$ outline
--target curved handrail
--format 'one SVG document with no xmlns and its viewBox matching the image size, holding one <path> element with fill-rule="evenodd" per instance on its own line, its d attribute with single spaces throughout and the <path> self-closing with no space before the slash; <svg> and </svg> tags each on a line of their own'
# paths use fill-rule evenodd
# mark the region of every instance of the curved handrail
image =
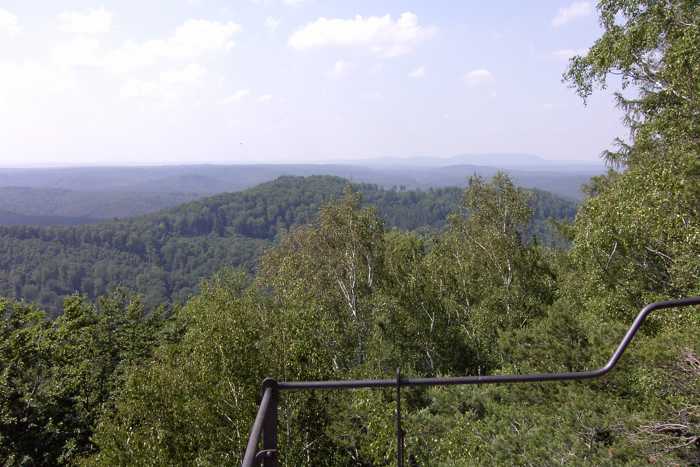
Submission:
<svg viewBox="0 0 700 467">
<path fill-rule="evenodd" d="M 595 370 L 572 372 L 515 375 L 499 375 L 425 378 L 403 378 L 399 376 L 394 379 L 318 381 L 284 382 L 277 382 L 269 378 L 263 383 L 263 399 L 253 427 L 243 463 L 243 467 L 253 466 L 256 459 L 256 451 L 264 419 L 267 413 L 274 391 L 281 390 L 351 389 L 414 386 L 433 386 L 536 382 L 591 379 L 603 376 L 614 368 L 643 323 L 653 311 L 664 309 L 700 305 L 700 296 L 687 298 L 656 302 L 645 306 L 639 313 L 615 350 L 605 365 Z M 277 465 L 274 457 L 276 446 L 263 451 L 272 454 L 265 465 Z M 271 429 L 275 430 L 276 416 L 275 412 L 275 421 L 269 421 Z"/>
<path fill-rule="evenodd" d="M 649 314 L 656 310 L 696 305 L 700 305 L 700 297 L 692 297 L 683 299 L 655 302 L 644 307 L 637 316 L 620 343 L 608 361 L 604 366 L 594 370 L 575 372 L 533 374 L 519 375 L 500 375 L 478 376 L 419 378 L 402 378 L 399 384 L 403 386 L 451 385 L 460 384 L 483 384 L 574 380 L 589 379 L 599 377 L 613 369 Z M 397 379 L 384 379 L 380 380 L 317 381 L 301 382 L 278 382 L 279 390 L 327 389 L 393 387 L 397 386 Z"/>
</svg>

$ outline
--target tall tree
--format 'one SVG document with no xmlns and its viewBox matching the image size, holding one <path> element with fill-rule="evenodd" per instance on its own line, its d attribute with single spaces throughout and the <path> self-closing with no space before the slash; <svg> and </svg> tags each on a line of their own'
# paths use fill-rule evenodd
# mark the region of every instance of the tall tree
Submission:
<svg viewBox="0 0 700 467">
<path fill-rule="evenodd" d="M 623 88 L 616 96 L 630 131 L 628 141 L 618 139 L 617 150 L 604 153 L 607 160 L 622 171 L 597 182 L 592 197 L 583 206 L 576 221 L 573 255 L 583 272 L 578 288 L 588 306 L 628 316 L 642 304 L 656 298 L 691 294 L 700 291 L 700 125 L 700 6 L 697 0 L 601 0 L 598 5 L 603 33 L 586 55 L 573 58 L 564 77 L 585 100 L 596 87 L 605 87 L 611 75 L 621 77 Z"/>
<path fill-rule="evenodd" d="M 697 0 L 600 0 L 598 6 L 603 33 L 584 56 L 574 57 L 564 77 L 584 100 L 590 96 L 596 87 L 606 88 L 610 76 L 619 76 L 624 90 L 616 93 L 618 103 L 625 114 L 625 121 L 631 131 L 631 144 L 626 144 L 620 138 L 617 151 L 604 153 L 609 161 L 625 165 L 633 164 L 645 156 L 665 157 L 664 151 L 676 148 L 680 144 L 697 153 L 700 142 L 700 79 L 700 6 Z"/>
<path fill-rule="evenodd" d="M 528 203 L 528 193 L 514 186 L 507 175 L 500 173 L 489 182 L 474 176 L 465 191 L 461 213 L 451 216 L 449 230 L 440 238 L 429 259 L 433 276 L 446 314 L 452 316 L 453 325 L 461 327 L 467 340 L 476 352 L 470 371 L 483 371 L 493 364 L 494 350 L 492 343 L 503 329 L 524 326 L 529 319 L 542 313 L 543 307 L 553 300 L 553 275 L 544 261 L 540 248 L 535 242 L 526 243 L 525 232 L 532 213 Z"/>
<path fill-rule="evenodd" d="M 369 328 L 372 294 L 379 286 L 381 279 L 384 227 L 374 208 L 361 208 L 361 196 L 348 187 L 343 198 L 339 202 L 326 204 L 321 209 L 316 225 L 297 228 L 284 238 L 279 246 L 270 251 L 262 260 L 261 271 L 261 282 L 272 287 L 278 294 L 283 303 L 306 303 L 318 310 L 318 319 L 330 325 L 327 344 L 335 348 L 336 356 L 334 363 L 336 370 L 348 368 L 364 361 L 366 356 L 366 344 Z"/>
</svg>

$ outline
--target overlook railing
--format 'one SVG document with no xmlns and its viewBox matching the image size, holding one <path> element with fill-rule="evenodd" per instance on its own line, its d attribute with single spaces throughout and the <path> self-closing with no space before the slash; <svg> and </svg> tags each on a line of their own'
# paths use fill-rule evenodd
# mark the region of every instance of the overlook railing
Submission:
<svg viewBox="0 0 700 467">
<path fill-rule="evenodd" d="M 483 384 L 514 383 L 577 380 L 589 379 L 601 377 L 613 369 L 649 314 L 657 310 L 700 305 L 700 296 L 682 299 L 656 302 L 644 307 L 637 316 L 609 360 L 603 367 L 589 371 L 535 374 L 422 378 L 402 378 L 399 369 L 394 379 L 282 382 L 269 378 L 263 381 L 261 403 L 252 428 L 242 464 L 243 467 L 251 467 L 261 464 L 265 467 L 277 467 L 277 424 L 279 397 L 280 391 L 376 388 L 396 387 L 396 411 L 397 465 L 403 467 L 404 454 L 403 431 L 401 427 L 401 387 L 412 386 L 478 385 Z M 257 449 L 262 434 L 262 449 Z"/>
</svg>

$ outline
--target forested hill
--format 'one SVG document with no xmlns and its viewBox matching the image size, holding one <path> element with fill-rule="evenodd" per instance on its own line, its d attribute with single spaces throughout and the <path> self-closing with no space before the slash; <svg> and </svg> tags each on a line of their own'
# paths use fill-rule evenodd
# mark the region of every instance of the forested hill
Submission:
<svg viewBox="0 0 700 467">
<path fill-rule="evenodd" d="M 61 227 L 0 226 L 0 295 L 39 303 L 54 313 L 58 313 L 65 296 L 78 292 L 94 299 L 119 285 L 142 293 L 148 305 L 183 300 L 195 292 L 199 282 L 225 266 L 236 266 L 252 270 L 263 250 L 290 227 L 312 221 L 323 203 L 339 197 L 349 182 L 341 178 L 328 176 L 284 177 L 242 192 L 222 194 L 142 217 L 83 226 Z M 425 191 L 386 190 L 374 185 L 353 185 L 353 189 L 362 193 L 364 203 L 376 206 L 387 226 L 407 230 L 442 227 L 450 213 L 459 209 L 463 189 L 448 188 Z M 576 204 L 543 191 L 534 191 L 531 201 L 535 216 L 530 232 L 547 242 L 550 237 L 545 219 L 574 219 Z"/>
<path fill-rule="evenodd" d="M 34 215 L 18 214 L 10 211 L 0 210 L 0 225 L 80 225 L 98 222 L 96 219 L 88 219 L 80 217 L 49 216 L 43 215 Z"/>
<path fill-rule="evenodd" d="M 32 216 L 22 223 L 40 225 L 74 225 L 95 223 L 99 221 L 139 216 L 174 207 L 201 197 L 204 195 L 186 192 L 124 191 L 85 191 L 40 187 L 0 186 L 0 225 L 15 225 L 15 217 Z"/>
</svg>

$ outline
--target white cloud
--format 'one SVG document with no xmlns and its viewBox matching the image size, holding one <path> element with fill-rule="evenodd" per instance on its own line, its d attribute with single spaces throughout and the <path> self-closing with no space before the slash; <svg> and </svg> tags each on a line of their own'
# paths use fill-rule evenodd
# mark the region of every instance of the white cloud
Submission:
<svg viewBox="0 0 700 467">
<path fill-rule="evenodd" d="M 65 32 L 80 34 L 100 34 L 109 32 L 111 28 L 113 14 L 103 8 L 89 10 L 85 12 L 65 12 L 58 15 L 59 29 Z"/>
<path fill-rule="evenodd" d="M 0 105 L 0 112 L 11 110 L 12 106 L 8 106 L 9 101 L 16 101 L 24 107 L 30 100 L 40 97 L 64 92 L 74 87 L 75 84 L 70 75 L 54 67 L 34 61 L 26 61 L 21 63 L 5 62 L 0 62 Z"/>
<path fill-rule="evenodd" d="M 593 13 L 593 8 L 591 3 L 587 1 L 582 2 L 575 2 L 566 7 L 563 7 L 559 9 L 556 16 L 552 20 L 552 25 L 555 27 L 560 27 L 578 18 L 589 16 Z"/>
<path fill-rule="evenodd" d="M 4 33 L 12 37 L 20 33 L 21 30 L 17 16 L 8 11 L 4 9 L 0 8 L 0 34 Z"/>
<path fill-rule="evenodd" d="M 173 100 L 183 95 L 192 89 L 202 87 L 206 71 L 201 65 L 195 64 L 190 64 L 182 68 L 161 72 L 157 80 L 139 80 L 133 79 L 128 81 L 122 86 L 120 94 L 122 98 L 141 98 L 152 99 Z"/>
<path fill-rule="evenodd" d="M 238 24 L 230 22 L 225 23 L 203 20 L 186 20 L 169 38 L 149 40 L 139 43 L 130 41 L 115 49 L 102 49 L 97 39 L 81 36 L 67 42 L 60 43 L 53 48 L 52 57 L 55 64 L 66 66 L 89 66 L 117 73 L 126 73 L 156 65 L 163 61 L 177 61 L 186 62 L 198 60 L 205 55 L 226 52 L 234 46 L 233 37 L 241 29 Z"/>
<path fill-rule="evenodd" d="M 344 76 L 353 68 L 352 64 L 344 60 L 339 60 L 335 62 L 332 70 L 329 72 L 329 76 L 336 78 L 340 78 Z"/>
<path fill-rule="evenodd" d="M 239 90 L 233 94 L 227 97 L 222 100 L 222 104 L 229 104 L 241 101 L 242 99 L 251 95 L 251 91 L 248 89 L 243 89 Z"/>
<path fill-rule="evenodd" d="M 292 6 L 299 6 L 306 2 L 308 0 L 283 0 L 283 2 L 285 5 Z"/>
<path fill-rule="evenodd" d="M 265 28 L 271 32 L 275 32 L 281 23 L 281 22 L 278 18 L 272 17 L 267 17 L 264 22 Z"/>
<path fill-rule="evenodd" d="M 177 86 L 182 85 L 188 85 L 200 83 L 206 72 L 205 68 L 198 64 L 189 64 L 183 68 L 161 73 L 161 82 L 167 85 L 173 85 Z"/>
<path fill-rule="evenodd" d="M 421 66 L 411 71 L 408 76 L 415 79 L 421 79 L 425 76 L 426 72 L 425 67 Z"/>
<path fill-rule="evenodd" d="M 358 15 L 353 19 L 334 19 L 320 18 L 296 31 L 289 37 L 288 44 L 293 48 L 299 50 L 327 47 L 363 47 L 382 57 L 394 57 L 411 53 L 417 44 L 431 37 L 436 32 L 434 27 L 418 25 L 418 16 L 409 12 L 404 12 L 395 22 L 389 14 L 382 17 L 363 17 Z"/>
<path fill-rule="evenodd" d="M 137 80 L 133 79 L 126 82 L 122 87 L 120 92 L 120 96 L 125 99 L 130 98 L 158 98 L 162 96 L 162 91 L 158 81 Z"/>
<path fill-rule="evenodd" d="M 246 98 L 254 96 L 253 95 L 252 91 L 248 89 L 242 89 L 237 91 L 233 94 L 225 98 L 220 102 L 223 104 L 232 104 L 240 101 Z M 269 102 L 273 99 L 273 95 L 268 94 L 257 97 L 256 101 L 260 103 L 265 103 Z"/>
<path fill-rule="evenodd" d="M 240 26 L 232 22 L 223 23 L 214 21 L 190 19 L 177 28 L 172 36 L 167 39 L 150 40 L 142 43 L 129 42 L 120 48 L 107 54 L 104 60 L 104 67 L 116 72 L 128 72 L 136 69 L 150 66 L 162 59 L 192 60 L 206 54 L 231 50 L 234 45 L 233 36 L 240 31 Z"/>
<path fill-rule="evenodd" d="M 181 25 L 168 37 L 141 42 L 128 42 L 118 48 L 108 48 L 89 34 L 106 30 L 105 24 L 99 27 L 79 21 L 69 21 L 65 19 L 66 29 L 79 33 L 68 40 L 59 42 L 51 48 L 48 60 L 29 64 L 5 63 L 0 62 L 0 99 L 9 102 L 27 100 L 36 95 L 64 93 L 68 90 L 77 89 L 78 80 L 82 80 L 83 73 L 77 72 L 73 68 L 92 68 L 96 71 L 115 73 L 141 71 L 146 74 L 130 76 L 128 80 L 121 83 L 118 94 L 125 98 L 144 98 L 171 101 L 205 88 L 205 84 L 211 81 L 210 76 L 202 65 L 195 64 L 211 55 L 228 51 L 234 46 L 233 37 L 240 30 L 240 26 L 231 22 L 226 23 L 202 20 L 188 20 Z M 29 87 L 32 93 L 24 92 Z"/>
<path fill-rule="evenodd" d="M 489 82 L 493 80 L 493 74 L 489 71 L 485 69 L 477 69 L 469 72 L 465 74 L 464 79 L 466 84 L 471 87 L 476 87 Z"/>
<path fill-rule="evenodd" d="M 100 48 L 100 44 L 96 39 L 85 37 L 78 37 L 70 41 L 59 43 L 52 48 L 51 55 L 52 62 L 56 65 L 70 67 L 99 67 L 101 63 Z"/>
<path fill-rule="evenodd" d="M 567 60 L 574 56 L 579 55 L 585 55 L 588 51 L 587 47 L 581 49 L 560 49 L 553 52 L 552 51 L 552 55 L 558 59 Z"/>
</svg>

